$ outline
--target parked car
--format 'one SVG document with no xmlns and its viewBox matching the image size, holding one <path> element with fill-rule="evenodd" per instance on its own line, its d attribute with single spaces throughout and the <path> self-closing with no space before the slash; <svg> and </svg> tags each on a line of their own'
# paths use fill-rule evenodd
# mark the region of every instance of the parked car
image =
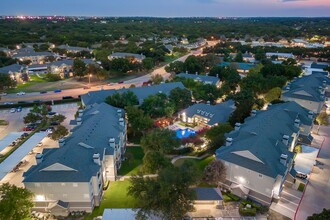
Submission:
<svg viewBox="0 0 330 220">
<path fill-rule="evenodd" d="M 123 81 L 119 81 L 118 84 L 123 84 L 125 82 Z"/>
<path fill-rule="evenodd" d="M 41 91 L 40 94 L 44 94 L 48 92 L 46 91 Z"/>
<path fill-rule="evenodd" d="M 36 147 L 42 147 L 43 145 L 41 142 L 37 144 Z"/>
<path fill-rule="evenodd" d="M 48 116 L 49 114 L 51 116 L 56 114 L 56 112 L 48 112 Z"/>
<path fill-rule="evenodd" d="M 29 134 L 28 133 L 24 133 L 20 136 L 23 138 L 27 137 Z"/>
<path fill-rule="evenodd" d="M 55 92 L 53 93 L 59 93 L 63 91 L 59 89 L 58 89 L 53 91 Z"/>
<path fill-rule="evenodd" d="M 11 105 L 15 103 L 12 102 L 5 102 L 4 105 Z"/>
<path fill-rule="evenodd" d="M 62 98 L 63 100 L 68 99 L 73 99 L 73 97 L 71 96 L 63 96 Z"/>
<path fill-rule="evenodd" d="M 6 93 L 1 93 L 0 96 L 6 96 L 8 94 Z"/>
<path fill-rule="evenodd" d="M 59 125 L 60 123 L 56 121 L 55 122 L 51 122 L 50 125 L 55 126 L 55 125 Z"/>
<path fill-rule="evenodd" d="M 299 172 L 297 172 L 296 177 L 300 178 L 301 179 L 306 179 L 307 177 L 307 175 Z"/>
<path fill-rule="evenodd" d="M 92 88 L 89 86 L 84 86 L 83 88 L 84 90 Z"/>
<path fill-rule="evenodd" d="M 15 113 L 16 112 L 16 108 L 11 108 L 10 113 Z"/>
<path fill-rule="evenodd" d="M 20 92 L 19 92 L 16 94 L 20 96 L 21 95 L 25 95 L 26 93 L 22 91 Z"/>
<path fill-rule="evenodd" d="M 22 111 L 22 107 L 20 105 L 17 109 L 17 112 L 21 112 Z"/>
</svg>

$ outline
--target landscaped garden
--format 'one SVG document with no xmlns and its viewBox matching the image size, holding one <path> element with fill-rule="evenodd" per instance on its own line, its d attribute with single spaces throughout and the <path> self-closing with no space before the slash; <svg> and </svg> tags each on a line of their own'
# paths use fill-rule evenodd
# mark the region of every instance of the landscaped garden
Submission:
<svg viewBox="0 0 330 220">
<path fill-rule="evenodd" d="M 84 218 L 87 220 L 92 220 L 94 217 L 101 216 L 106 208 L 137 208 L 137 204 L 135 199 L 132 197 L 127 195 L 128 188 L 130 184 L 129 180 L 126 180 L 122 181 L 110 182 L 110 186 L 104 193 L 100 206 L 94 209 L 94 211 L 89 215 Z"/>
<path fill-rule="evenodd" d="M 174 164 L 175 166 L 180 167 L 184 162 L 185 161 L 190 160 L 194 162 L 200 170 L 202 172 L 203 172 L 205 168 L 209 163 L 215 159 L 214 156 L 210 156 L 203 159 L 199 159 L 187 158 L 178 159 Z"/>
<path fill-rule="evenodd" d="M 118 175 L 122 176 L 126 175 L 130 176 L 136 174 L 140 171 L 140 169 L 142 166 L 144 153 L 141 147 L 136 146 L 134 147 L 127 147 L 127 149 L 124 157 L 128 158 L 123 162 L 119 172 Z"/>
</svg>

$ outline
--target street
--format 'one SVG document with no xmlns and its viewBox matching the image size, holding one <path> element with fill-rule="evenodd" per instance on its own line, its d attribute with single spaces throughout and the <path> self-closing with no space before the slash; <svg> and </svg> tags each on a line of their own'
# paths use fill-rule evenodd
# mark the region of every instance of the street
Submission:
<svg viewBox="0 0 330 220">
<path fill-rule="evenodd" d="M 329 189 L 330 181 L 330 126 L 321 126 L 319 131 L 319 135 L 323 136 L 325 139 L 320 152 L 317 160 L 323 164 L 314 167 L 310 177 L 309 182 L 306 188 L 300 205 L 298 208 L 295 218 L 297 220 L 303 220 L 315 213 L 320 213 L 325 208 L 329 209 L 330 205 L 330 187 Z"/>
<path fill-rule="evenodd" d="M 165 67 L 169 64 L 158 68 L 154 70 L 150 73 L 140 77 L 125 81 L 123 84 L 115 84 L 110 86 L 106 84 L 107 85 L 97 86 L 92 87 L 89 89 L 83 89 L 83 88 L 63 90 L 61 92 L 55 93 L 54 91 L 50 91 L 44 94 L 40 94 L 40 92 L 27 93 L 24 95 L 19 96 L 16 94 L 9 94 L 1 97 L 1 103 L 9 102 L 28 101 L 33 101 L 40 100 L 45 101 L 58 100 L 65 96 L 71 96 L 78 99 L 78 96 L 89 92 L 90 91 L 95 91 L 103 89 L 106 90 L 111 89 L 115 89 L 128 88 L 133 84 L 136 86 L 142 86 L 143 82 L 150 80 L 152 75 L 159 74 L 163 76 L 164 80 L 168 79 L 171 75 L 165 71 Z M 198 49 L 200 50 L 193 51 L 188 54 L 177 59 L 172 62 L 179 61 L 185 61 L 189 55 L 193 55 L 197 56 L 202 54 L 203 49 Z"/>
</svg>

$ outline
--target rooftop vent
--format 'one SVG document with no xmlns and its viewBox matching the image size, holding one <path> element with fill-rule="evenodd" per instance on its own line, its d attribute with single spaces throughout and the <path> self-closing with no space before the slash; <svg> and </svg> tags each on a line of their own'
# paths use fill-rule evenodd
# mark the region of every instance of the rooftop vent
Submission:
<svg viewBox="0 0 330 220">
<path fill-rule="evenodd" d="M 99 164 L 97 165 L 101 165 L 101 163 L 100 154 L 98 153 L 94 153 L 93 155 L 93 159 L 94 163 Z"/>
<path fill-rule="evenodd" d="M 287 146 L 289 142 L 289 138 L 291 138 L 287 135 L 283 135 L 282 139 L 282 143 Z"/>
<path fill-rule="evenodd" d="M 120 126 L 124 126 L 124 118 L 120 118 L 119 121 Z"/>
<path fill-rule="evenodd" d="M 308 114 L 308 118 L 313 119 L 314 115 L 313 111 L 309 111 Z"/>
<path fill-rule="evenodd" d="M 256 116 L 257 111 L 256 110 L 252 110 L 251 113 L 252 118 L 253 117 Z"/>
<path fill-rule="evenodd" d="M 78 112 L 78 117 L 82 117 L 83 115 L 83 109 L 79 109 Z"/>
<path fill-rule="evenodd" d="M 226 146 L 231 146 L 233 141 L 233 138 L 228 137 L 227 139 L 226 137 Z"/>
<path fill-rule="evenodd" d="M 37 153 L 36 156 L 36 160 L 37 164 L 40 164 L 43 160 L 43 154 L 41 153 Z"/>
<path fill-rule="evenodd" d="M 81 125 L 82 123 L 82 118 L 79 117 L 76 119 L 77 125 Z"/>
<path fill-rule="evenodd" d="M 241 125 L 242 124 L 237 122 L 235 125 L 235 131 L 238 131 L 240 129 Z"/>
<path fill-rule="evenodd" d="M 115 148 L 115 138 L 111 138 L 110 137 L 109 142 L 110 147 Z"/>
<path fill-rule="evenodd" d="M 61 138 L 57 141 L 59 142 L 59 146 L 62 147 L 65 145 L 65 139 L 63 138 Z"/>
<path fill-rule="evenodd" d="M 285 166 L 287 165 L 287 161 L 288 155 L 284 154 L 281 154 L 280 158 L 280 162 Z"/>
<path fill-rule="evenodd" d="M 296 119 L 294 123 L 295 126 L 299 128 L 300 126 L 300 120 L 298 119 Z"/>
</svg>

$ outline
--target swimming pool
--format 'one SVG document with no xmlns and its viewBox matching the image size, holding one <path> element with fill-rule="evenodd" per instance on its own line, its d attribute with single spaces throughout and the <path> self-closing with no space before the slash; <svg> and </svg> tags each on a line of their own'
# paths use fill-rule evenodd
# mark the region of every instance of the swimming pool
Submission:
<svg viewBox="0 0 330 220">
<path fill-rule="evenodd" d="M 195 131 L 191 129 L 188 128 L 184 129 L 177 129 L 176 132 L 176 137 L 180 139 L 189 137 L 190 136 L 194 136 L 196 135 L 196 131 Z"/>
</svg>

